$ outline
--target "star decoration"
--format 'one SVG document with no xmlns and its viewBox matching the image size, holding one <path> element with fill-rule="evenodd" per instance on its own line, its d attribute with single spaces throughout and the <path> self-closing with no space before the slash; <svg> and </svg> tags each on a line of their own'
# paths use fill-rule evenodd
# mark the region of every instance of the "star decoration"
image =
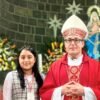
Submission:
<svg viewBox="0 0 100 100">
<path fill-rule="evenodd" d="M 65 8 L 65 9 L 68 10 L 68 13 L 76 14 L 80 14 L 80 11 L 84 9 L 80 8 L 80 4 L 77 4 L 77 6 L 75 0 L 73 0 L 73 4 L 69 4 L 68 2 L 68 6 L 70 6 Z"/>
<path fill-rule="evenodd" d="M 59 18 L 58 20 L 56 15 L 55 14 L 53 19 L 51 18 L 49 19 L 50 21 L 46 23 L 50 24 L 49 28 L 53 28 L 54 34 L 54 38 L 58 37 L 57 36 L 57 29 L 60 29 L 62 25 L 61 20 Z"/>
</svg>

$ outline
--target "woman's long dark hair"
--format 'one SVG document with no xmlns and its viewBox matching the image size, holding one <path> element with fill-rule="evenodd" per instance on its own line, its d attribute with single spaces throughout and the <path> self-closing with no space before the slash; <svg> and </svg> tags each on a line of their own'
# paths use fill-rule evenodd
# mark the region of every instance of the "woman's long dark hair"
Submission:
<svg viewBox="0 0 100 100">
<path fill-rule="evenodd" d="M 38 68 L 38 64 L 37 55 L 35 51 L 33 50 L 34 49 L 29 46 L 25 46 L 23 47 L 19 50 L 19 54 L 17 60 L 17 66 L 18 76 L 20 80 L 20 84 L 23 90 L 24 88 L 25 90 L 25 82 L 24 77 L 24 73 L 21 67 L 20 66 L 19 62 L 19 58 L 21 51 L 25 49 L 26 50 L 30 51 L 34 56 L 36 60 L 36 61 L 33 66 L 32 71 L 34 74 L 34 78 L 35 76 L 38 87 L 37 92 L 39 95 L 39 88 L 42 86 L 43 82 L 43 81 L 39 72 Z"/>
</svg>

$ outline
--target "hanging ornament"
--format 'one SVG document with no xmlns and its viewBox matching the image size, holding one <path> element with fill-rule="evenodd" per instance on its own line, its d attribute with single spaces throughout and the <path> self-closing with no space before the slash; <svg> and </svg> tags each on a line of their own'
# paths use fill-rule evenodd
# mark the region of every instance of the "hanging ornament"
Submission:
<svg viewBox="0 0 100 100">
<path fill-rule="evenodd" d="M 57 29 L 60 29 L 62 25 L 61 20 L 56 18 L 58 17 L 55 15 L 54 14 L 54 19 L 50 18 L 50 21 L 46 23 L 50 24 L 49 28 L 53 28 L 54 37 L 56 40 L 57 34 Z"/>
<path fill-rule="evenodd" d="M 75 0 L 73 0 L 73 4 L 69 4 L 68 2 L 68 7 L 64 8 L 69 11 L 68 12 L 70 15 L 70 13 L 73 14 L 80 14 L 80 11 L 84 10 L 80 7 L 80 4 L 76 4 Z"/>
</svg>

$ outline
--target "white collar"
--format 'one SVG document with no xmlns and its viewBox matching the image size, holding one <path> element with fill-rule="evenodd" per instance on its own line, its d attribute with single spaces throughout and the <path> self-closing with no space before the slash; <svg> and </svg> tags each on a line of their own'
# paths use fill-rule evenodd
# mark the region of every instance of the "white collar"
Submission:
<svg viewBox="0 0 100 100">
<path fill-rule="evenodd" d="M 71 66 L 78 66 L 82 63 L 83 55 L 82 55 L 76 59 L 71 59 L 71 57 L 68 57 L 68 65 Z"/>
</svg>

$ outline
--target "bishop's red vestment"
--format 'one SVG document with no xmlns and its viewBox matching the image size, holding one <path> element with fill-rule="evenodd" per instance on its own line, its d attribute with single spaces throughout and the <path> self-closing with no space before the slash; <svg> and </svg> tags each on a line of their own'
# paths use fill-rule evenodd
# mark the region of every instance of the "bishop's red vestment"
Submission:
<svg viewBox="0 0 100 100">
<path fill-rule="evenodd" d="M 67 54 L 65 55 L 60 59 L 59 60 L 54 62 L 51 66 L 49 72 L 48 72 L 46 77 L 44 81 L 44 83 L 41 89 L 40 90 L 40 96 L 42 100 L 51 100 L 51 99 L 54 89 L 63 85 L 68 82 L 69 82 L 68 72 L 67 71 L 69 67 L 67 63 Z M 97 100 L 100 100 L 100 63 L 98 61 L 94 60 L 89 57 L 84 53 L 83 56 L 82 66 L 81 71 L 79 77 L 79 83 L 84 86 L 86 87 L 90 87 L 93 91 L 95 94 L 97 98 Z M 64 100 L 68 100 L 66 96 L 65 95 Z"/>
</svg>

